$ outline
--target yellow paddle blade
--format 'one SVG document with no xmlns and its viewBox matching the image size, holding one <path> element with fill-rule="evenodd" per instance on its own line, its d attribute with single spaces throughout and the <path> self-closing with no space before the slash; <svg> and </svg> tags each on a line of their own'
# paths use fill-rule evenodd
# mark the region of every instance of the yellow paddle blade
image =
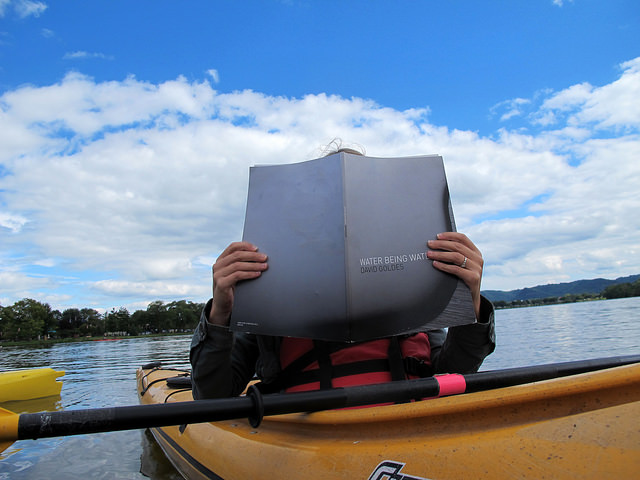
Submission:
<svg viewBox="0 0 640 480">
<path fill-rule="evenodd" d="M 20 415 L 0 407 L 0 453 L 4 451 L 18 439 L 18 422 Z"/>
</svg>

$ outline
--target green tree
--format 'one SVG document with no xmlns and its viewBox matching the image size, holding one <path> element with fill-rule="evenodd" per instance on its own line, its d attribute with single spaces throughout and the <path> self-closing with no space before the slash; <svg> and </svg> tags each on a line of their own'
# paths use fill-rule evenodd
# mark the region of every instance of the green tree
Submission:
<svg viewBox="0 0 640 480">
<path fill-rule="evenodd" d="M 12 327 L 13 317 L 13 311 L 11 307 L 6 307 L 0 306 L 0 339 L 5 340 L 10 338 L 9 333 Z"/>
<path fill-rule="evenodd" d="M 636 296 L 640 296 L 640 280 L 636 280 L 635 282 L 631 283 L 625 283 L 612 285 L 604 289 L 602 293 L 602 296 L 608 299 L 621 298 L 631 297 Z"/>
<path fill-rule="evenodd" d="M 52 313 L 51 308 L 48 304 L 44 304 L 32 299 L 26 298 L 15 303 L 10 307 L 6 307 L 2 308 L 3 326 L 6 334 L 6 338 L 16 340 L 29 340 L 41 337 L 46 326 L 52 322 Z"/>
<path fill-rule="evenodd" d="M 106 314 L 105 321 L 105 329 L 107 333 L 118 333 L 118 334 L 130 332 L 130 321 L 131 317 L 128 310 L 123 307 L 121 307 L 118 309 L 113 308 L 110 312 Z"/>
<path fill-rule="evenodd" d="M 84 335 L 99 336 L 104 334 L 104 321 L 102 316 L 97 310 L 88 308 L 84 308 L 80 311 L 81 321 L 82 321 L 80 334 Z"/>
<path fill-rule="evenodd" d="M 131 334 L 138 335 L 142 333 L 147 333 L 150 331 L 149 320 L 149 316 L 146 310 L 136 310 L 131 316 L 131 322 L 132 330 L 136 332 Z"/>
<path fill-rule="evenodd" d="M 63 311 L 59 324 L 59 328 L 58 332 L 60 337 L 64 338 L 71 337 L 78 335 L 80 327 L 82 324 L 82 316 L 80 310 L 76 308 L 71 308 Z"/>
<path fill-rule="evenodd" d="M 193 329 L 197 323 L 202 308 L 202 304 L 190 302 L 183 300 L 171 302 L 167 306 L 167 311 L 169 319 L 169 328 L 174 331 L 182 332 Z"/>
<path fill-rule="evenodd" d="M 150 332 L 157 333 L 168 330 L 170 328 L 169 323 L 169 318 L 166 305 L 162 301 L 158 300 L 149 304 L 147 308 L 147 313 Z"/>
<path fill-rule="evenodd" d="M 62 318 L 62 313 L 58 310 L 54 310 L 51 314 L 51 321 L 49 325 L 45 325 L 46 330 L 45 335 L 49 338 L 55 338 L 61 336 L 58 334 L 60 321 Z"/>
</svg>

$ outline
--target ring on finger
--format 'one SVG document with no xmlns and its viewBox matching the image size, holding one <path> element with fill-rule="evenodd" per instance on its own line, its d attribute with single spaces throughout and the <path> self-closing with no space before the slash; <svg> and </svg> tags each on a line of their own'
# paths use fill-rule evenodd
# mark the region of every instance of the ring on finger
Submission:
<svg viewBox="0 0 640 480">
<path fill-rule="evenodd" d="M 465 255 L 463 262 L 459 265 L 461 268 L 465 268 L 467 263 L 468 258 Z"/>
</svg>

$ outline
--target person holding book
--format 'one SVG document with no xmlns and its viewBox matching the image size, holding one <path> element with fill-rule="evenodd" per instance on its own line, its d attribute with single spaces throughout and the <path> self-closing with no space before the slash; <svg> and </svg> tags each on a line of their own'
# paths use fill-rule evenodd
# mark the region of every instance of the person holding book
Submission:
<svg viewBox="0 0 640 480">
<path fill-rule="evenodd" d="M 483 259 L 480 251 L 466 235 L 456 232 L 443 232 L 427 242 L 427 261 L 432 262 L 434 268 L 457 277 L 470 288 L 477 323 L 398 336 L 355 343 L 323 342 L 306 339 L 249 334 L 230 331 L 229 324 L 233 310 L 235 286 L 240 282 L 256 279 L 268 268 L 268 257 L 255 246 L 246 242 L 234 242 L 224 250 L 213 266 L 213 298 L 207 302 L 193 337 L 190 352 L 194 399 L 237 396 L 243 392 L 248 382 L 257 374 L 264 392 L 295 391 L 387 382 L 393 380 L 421 377 L 442 373 L 475 373 L 485 359 L 495 348 L 494 310 L 490 301 L 480 295 L 480 287 L 483 268 Z M 286 292 L 282 292 L 283 305 L 286 305 Z"/>
</svg>

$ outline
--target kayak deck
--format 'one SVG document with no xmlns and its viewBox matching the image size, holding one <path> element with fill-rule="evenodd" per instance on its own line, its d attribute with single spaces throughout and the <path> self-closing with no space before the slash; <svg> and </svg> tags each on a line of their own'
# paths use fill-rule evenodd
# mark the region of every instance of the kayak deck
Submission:
<svg viewBox="0 0 640 480">
<path fill-rule="evenodd" d="M 0 372 L 0 402 L 5 402 L 32 399 L 60 395 L 62 386 L 62 382 L 56 381 L 57 378 L 64 375 L 65 371 L 57 371 L 50 368 L 40 368 L 34 369 Z"/>
<path fill-rule="evenodd" d="M 265 417 L 259 428 L 252 428 L 245 419 L 151 429 L 155 438 L 173 463 L 188 478 L 212 478 L 237 479 L 274 477 L 296 478 L 302 474 L 309 480 L 320 478 L 420 479 L 499 478 L 631 478 L 640 471 L 640 364 L 516 386 L 397 405 L 293 414 Z M 170 388 L 163 379 L 177 376 L 176 370 L 138 370 L 138 391 L 149 389 L 139 400 L 144 404 L 192 400 L 190 388 Z"/>
</svg>

